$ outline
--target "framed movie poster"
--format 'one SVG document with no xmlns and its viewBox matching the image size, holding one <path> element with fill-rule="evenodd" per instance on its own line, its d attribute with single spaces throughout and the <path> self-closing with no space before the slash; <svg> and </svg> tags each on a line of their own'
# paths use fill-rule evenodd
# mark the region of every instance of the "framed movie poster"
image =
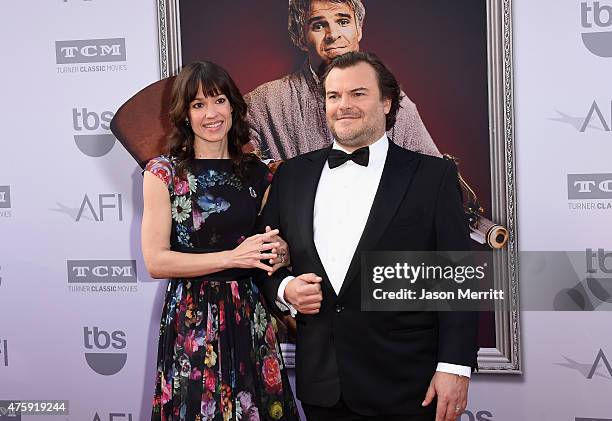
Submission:
<svg viewBox="0 0 612 421">
<path fill-rule="evenodd" d="M 312 25 L 313 31 L 330 31 L 327 36 L 349 41 L 337 44 L 338 52 L 356 49 L 375 53 L 389 66 L 398 79 L 415 115 L 420 119 L 436 148 L 428 153 L 450 154 L 457 159 L 460 172 L 478 200 L 482 217 L 506 228 L 505 246 L 494 250 L 495 284 L 509 296 L 508 308 L 481 314 L 479 333 L 479 372 L 521 372 L 517 247 L 516 201 L 514 167 L 511 9 L 510 0 L 442 0 L 434 1 L 412 0 L 334 0 L 348 9 L 345 16 L 341 14 L 331 22 L 303 11 L 311 6 L 309 0 L 235 0 L 228 2 L 205 0 L 158 0 L 159 22 L 160 76 L 166 78 L 177 74 L 183 64 L 204 59 L 219 63 L 228 70 L 249 102 L 264 101 L 265 106 L 289 96 L 283 87 L 290 85 L 298 101 L 291 118 L 286 116 L 286 109 L 275 113 L 272 107 L 261 111 L 260 130 L 253 133 L 263 154 L 274 159 L 286 159 L 308 150 L 299 142 L 311 131 L 324 130 L 325 118 L 318 99 L 307 89 L 315 87 L 325 54 L 335 54 L 303 36 L 303 25 Z M 267 130 L 275 119 L 292 119 L 298 112 L 297 126 L 308 116 L 310 122 L 303 133 L 284 127 Z M 291 366 L 294 349 L 292 343 L 283 343 L 285 361 Z M 487 245 L 474 241 L 474 250 L 488 249 Z M 401 145 L 401 130 L 390 137 Z"/>
</svg>

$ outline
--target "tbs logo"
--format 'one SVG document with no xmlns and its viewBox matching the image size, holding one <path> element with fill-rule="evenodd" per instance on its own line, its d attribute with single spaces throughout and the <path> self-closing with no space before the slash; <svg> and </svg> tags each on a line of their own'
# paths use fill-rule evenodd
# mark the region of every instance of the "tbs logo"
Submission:
<svg viewBox="0 0 612 421">
<path fill-rule="evenodd" d="M 612 6 L 605 1 L 596 1 L 592 2 L 581 2 L 581 24 L 583 29 L 582 38 L 585 47 L 592 53 L 600 57 L 612 57 Z"/>
<path fill-rule="evenodd" d="M 110 129 L 110 123 L 115 114 L 110 111 L 104 111 L 99 114 L 84 107 L 80 109 L 73 108 L 72 112 L 73 128 L 75 132 L 74 139 L 79 150 L 86 155 L 92 157 L 100 157 L 105 155 L 113 148 L 115 141 L 114 136 L 108 132 Z M 90 133 L 86 134 L 81 133 L 85 131 Z"/>
<path fill-rule="evenodd" d="M 90 352 L 85 352 L 85 358 L 90 368 L 97 373 L 103 375 L 108 376 L 117 374 L 124 367 L 127 360 L 127 352 L 116 352 L 125 350 L 127 343 L 125 332 L 119 330 L 111 332 L 105 331 L 96 326 L 92 328 L 83 327 L 84 348 Z"/>
</svg>

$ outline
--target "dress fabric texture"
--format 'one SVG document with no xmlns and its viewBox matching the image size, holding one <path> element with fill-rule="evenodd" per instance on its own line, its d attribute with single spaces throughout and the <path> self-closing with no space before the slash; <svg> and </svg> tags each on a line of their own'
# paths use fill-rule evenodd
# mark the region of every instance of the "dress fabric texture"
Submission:
<svg viewBox="0 0 612 421">
<path fill-rule="evenodd" d="M 155 393 L 151 419 L 173 421 L 244 420 L 299 420 L 276 335 L 276 322 L 267 311 L 254 278 L 255 270 L 232 269 L 196 278 L 169 280 L 160 327 Z M 145 169 L 164 181 L 169 190 L 172 218 L 171 249 L 179 252 L 204 253 L 233 249 L 247 237 L 254 234 L 262 198 L 273 177 L 267 166 L 258 160 L 250 163 L 243 177 L 235 176 L 230 159 L 197 159 L 190 162 L 188 171 L 180 176 L 175 172 L 175 160 L 165 155 L 150 160 Z"/>
</svg>

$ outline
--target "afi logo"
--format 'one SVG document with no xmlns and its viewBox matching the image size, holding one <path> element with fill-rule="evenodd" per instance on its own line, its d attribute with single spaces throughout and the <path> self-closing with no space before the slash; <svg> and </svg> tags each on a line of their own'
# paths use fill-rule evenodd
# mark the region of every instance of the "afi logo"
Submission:
<svg viewBox="0 0 612 421">
<path fill-rule="evenodd" d="M 136 260 L 67 260 L 68 278 L 68 283 L 137 283 Z"/>
<path fill-rule="evenodd" d="M 594 117 L 598 120 L 602 127 L 603 131 L 607 132 L 611 132 L 610 125 L 606 120 L 603 114 L 597 101 L 593 101 L 593 102 L 579 130 L 581 132 L 585 132 L 588 127 L 592 127 L 591 122 Z M 612 124 L 612 100 L 610 106 L 611 111 L 610 121 Z"/>
<path fill-rule="evenodd" d="M 92 421 L 132 421 L 132 414 L 130 413 L 110 413 L 109 412 L 108 417 L 100 417 L 97 412 L 96 412 L 94 417 Z"/>
<path fill-rule="evenodd" d="M 612 199 L 612 174 L 608 173 L 604 174 L 567 174 L 568 190 L 568 199 Z"/>
<path fill-rule="evenodd" d="M 111 111 L 104 111 L 99 114 L 84 107 L 80 109 L 74 108 L 72 110 L 73 129 L 77 132 L 81 132 L 86 131 L 91 133 L 87 134 L 78 133 L 74 135 L 75 142 L 79 150 L 86 155 L 92 157 L 100 157 L 105 155 L 111 150 L 115 143 L 115 139 L 113 135 L 107 132 L 110 130 L 110 123 L 114 115 Z"/>
<path fill-rule="evenodd" d="M 84 213 L 91 215 L 96 222 L 103 222 L 105 216 L 104 209 L 116 209 L 116 216 L 119 221 L 123 221 L 122 212 L 122 194 L 99 194 L 96 202 L 97 210 L 93 205 L 90 199 L 86 194 L 83 199 L 75 220 L 79 222 L 83 216 Z"/>
<path fill-rule="evenodd" d="M 83 327 L 84 346 L 86 350 L 91 351 L 85 353 L 85 357 L 88 364 L 92 370 L 99 374 L 107 376 L 117 374 L 124 366 L 127 360 L 127 353 L 123 352 L 107 352 L 110 351 L 124 350 L 127 346 L 126 333 L 119 330 L 111 332 L 105 331 L 96 326 L 92 328 L 87 327 Z"/>
<path fill-rule="evenodd" d="M 587 379 L 592 379 L 596 371 L 601 363 L 607 370 L 608 374 L 612 377 L 612 367 L 609 361 L 604 353 L 602 349 L 600 349 L 590 370 L 587 376 Z"/>
<path fill-rule="evenodd" d="M 562 357 L 567 361 L 564 363 L 555 363 L 555 364 L 578 371 L 584 377 L 589 380 L 593 379 L 593 377 L 604 378 L 610 380 L 612 379 L 612 365 L 602 349 L 599 350 L 592 364 L 580 362 L 564 356 Z M 605 371 L 605 374 L 601 372 L 602 367 Z"/>
<path fill-rule="evenodd" d="M 581 25 L 584 30 L 582 34 L 582 39 L 585 46 L 591 53 L 600 57 L 612 57 L 612 23 L 612 5 L 606 3 L 601 1 L 596 1 L 592 2 L 581 2 Z"/>
<path fill-rule="evenodd" d="M 56 64 L 62 64 L 89 63 L 126 61 L 126 57 L 125 38 L 112 38 L 110 39 L 75 40 L 65 41 L 55 41 L 56 53 Z"/>
</svg>

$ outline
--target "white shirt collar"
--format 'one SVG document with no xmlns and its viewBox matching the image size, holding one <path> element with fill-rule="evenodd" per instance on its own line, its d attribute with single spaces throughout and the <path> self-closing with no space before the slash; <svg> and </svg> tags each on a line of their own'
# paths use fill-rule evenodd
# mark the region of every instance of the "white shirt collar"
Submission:
<svg viewBox="0 0 612 421">
<path fill-rule="evenodd" d="M 389 141 L 386 133 L 384 133 L 382 137 L 375 142 L 369 145 L 369 164 L 376 164 L 385 161 L 387 154 L 389 146 Z M 347 153 L 351 153 L 343 147 L 334 139 L 332 146 L 333 149 L 341 150 Z"/>
</svg>

